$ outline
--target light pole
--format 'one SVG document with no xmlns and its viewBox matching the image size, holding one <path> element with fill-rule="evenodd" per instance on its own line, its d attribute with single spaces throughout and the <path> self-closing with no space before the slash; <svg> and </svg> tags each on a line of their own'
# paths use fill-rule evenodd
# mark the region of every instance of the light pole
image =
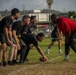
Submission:
<svg viewBox="0 0 76 75">
<path fill-rule="evenodd" d="M 49 12 L 49 28 L 50 26 L 50 18 L 51 6 L 53 2 L 53 0 L 46 0 L 47 6 L 48 4 Z M 52 27 L 51 25 L 51 29 L 52 31 Z"/>
</svg>

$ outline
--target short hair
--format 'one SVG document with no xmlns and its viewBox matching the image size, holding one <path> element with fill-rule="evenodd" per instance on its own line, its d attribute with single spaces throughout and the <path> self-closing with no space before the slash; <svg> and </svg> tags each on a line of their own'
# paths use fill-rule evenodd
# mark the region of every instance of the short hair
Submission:
<svg viewBox="0 0 76 75">
<path fill-rule="evenodd" d="M 22 19 L 22 20 L 30 18 L 28 15 L 24 15 Z"/>
<path fill-rule="evenodd" d="M 16 13 L 20 13 L 20 10 L 16 8 L 14 8 L 11 10 L 11 14 L 12 16 L 16 14 Z"/>
<path fill-rule="evenodd" d="M 57 18 L 57 15 L 56 14 L 52 14 L 51 16 L 51 20 Z"/>
<path fill-rule="evenodd" d="M 45 37 L 44 33 L 41 32 L 37 34 L 37 38 L 39 35 L 41 37 Z"/>
<path fill-rule="evenodd" d="M 34 20 L 32 19 L 36 18 L 36 16 L 32 16 L 31 15 L 30 20 Z"/>
</svg>

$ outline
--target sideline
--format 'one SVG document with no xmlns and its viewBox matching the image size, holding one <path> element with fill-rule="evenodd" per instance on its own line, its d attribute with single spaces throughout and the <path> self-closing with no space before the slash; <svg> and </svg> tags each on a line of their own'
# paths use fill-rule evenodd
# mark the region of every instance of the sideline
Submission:
<svg viewBox="0 0 76 75">
<path fill-rule="evenodd" d="M 14 75 L 16 73 L 27 69 L 36 67 L 40 65 L 41 64 L 37 64 L 35 65 L 30 65 L 32 66 L 25 68 L 27 67 L 24 67 L 18 70 L 12 72 L 7 75 Z M 63 56 L 59 56 L 54 58 L 47 62 L 52 62 L 52 61 L 60 58 L 61 57 Z M 46 62 L 45 62 L 43 63 L 48 63 Z"/>
<path fill-rule="evenodd" d="M 37 67 L 39 64 L 35 64 L 37 65 L 32 65 L 32 66 L 25 68 L 27 67 L 24 67 L 18 70 L 12 72 L 6 75 L 13 75 L 18 72 L 31 68 Z"/>
<path fill-rule="evenodd" d="M 24 67 L 18 70 L 12 72 L 6 75 L 14 75 L 16 73 L 27 69 L 36 67 L 40 65 L 41 64 L 37 64 L 35 65 L 30 65 L 32 66 L 25 68 L 27 67 Z M 49 61 L 48 62 L 51 62 L 58 59 L 62 57 L 64 57 L 64 55 L 62 54 L 58 56 L 54 58 L 53 58 Z M 74 53 L 70 53 L 70 55 L 72 54 Z M 47 62 L 43 62 L 46 63 L 47 63 Z"/>
</svg>

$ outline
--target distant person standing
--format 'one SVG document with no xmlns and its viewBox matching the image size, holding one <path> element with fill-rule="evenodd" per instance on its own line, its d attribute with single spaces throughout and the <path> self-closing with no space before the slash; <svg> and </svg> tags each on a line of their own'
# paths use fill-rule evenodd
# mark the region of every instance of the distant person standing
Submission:
<svg viewBox="0 0 76 75">
<path fill-rule="evenodd" d="M 58 43 L 58 48 L 59 48 L 58 52 L 61 53 L 62 52 L 61 47 L 62 34 L 63 33 L 59 32 L 59 30 L 57 26 L 58 25 L 54 25 L 54 28 L 51 34 L 52 41 L 50 45 L 49 43 L 48 49 L 44 52 L 47 54 L 49 54 L 49 52 L 50 48 L 54 45 L 57 40 Z"/>
<path fill-rule="evenodd" d="M 18 19 L 20 15 L 20 11 L 16 8 L 15 8 L 11 10 L 11 15 L 9 16 L 4 17 L 0 22 L 0 39 L 1 45 L 0 54 L 1 52 L 0 56 L 1 58 L 0 59 L 4 59 L 3 60 L 3 66 L 6 66 L 6 51 L 7 45 L 11 46 L 13 49 L 15 46 L 12 40 L 12 34 L 11 30 L 13 29 L 11 29 L 13 21 L 13 20 L 17 19 L 16 20 Z M 0 61 L 0 66 L 1 64 L 1 60 Z"/>
</svg>

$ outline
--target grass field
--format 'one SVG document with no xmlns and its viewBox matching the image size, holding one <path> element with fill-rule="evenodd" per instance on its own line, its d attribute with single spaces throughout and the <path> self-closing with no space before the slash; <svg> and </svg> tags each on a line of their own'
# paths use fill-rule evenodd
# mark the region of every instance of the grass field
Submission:
<svg viewBox="0 0 76 75">
<path fill-rule="evenodd" d="M 63 41 L 62 48 L 63 53 L 62 54 L 58 53 L 58 49 L 57 42 L 56 43 L 50 50 L 50 54 L 46 54 L 46 55 L 48 58 L 49 59 L 48 62 L 44 63 L 40 62 L 39 59 L 41 56 L 35 48 L 31 50 L 30 51 L 29 55 L 28 56 L 29 61 L 26 63 L 18 65 L 5 67 L 0 67 L 0 75 L 76 75 L 76 55 L 71 48 L 70 55 L 70 61 L 69 62 L 65 61 L 64 60 L 64 43 Z M 44 52 L 47 48 L 48 44 L 51 42 L 50 38 L 46 38 L 42 43 L 39 43 L 39 44 L 41 47 L 43 51 Z"/>
</svg>

